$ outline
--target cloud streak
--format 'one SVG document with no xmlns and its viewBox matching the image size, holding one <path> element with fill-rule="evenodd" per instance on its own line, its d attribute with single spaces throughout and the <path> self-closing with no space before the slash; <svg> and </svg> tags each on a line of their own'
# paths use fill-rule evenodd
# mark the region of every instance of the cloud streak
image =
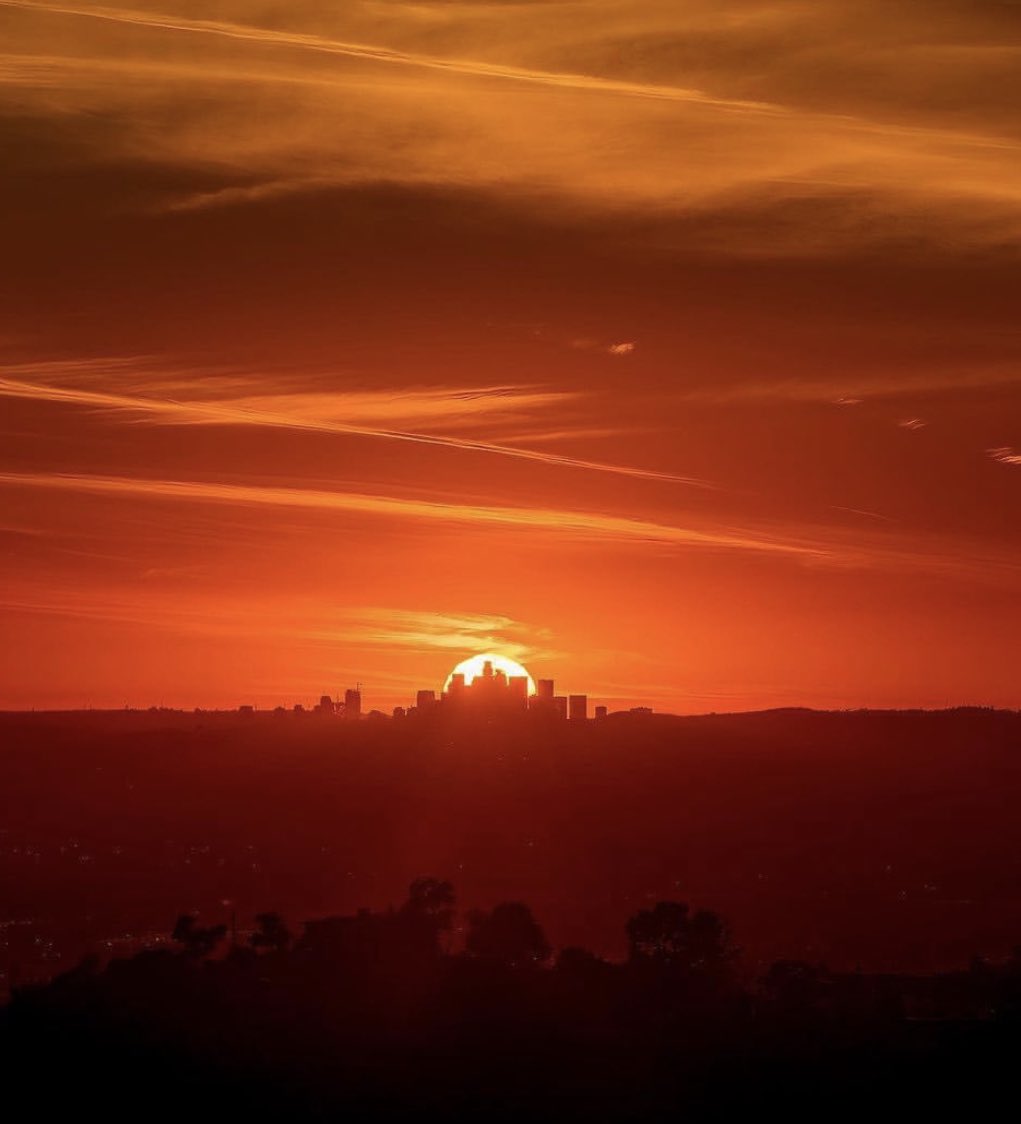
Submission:
<svg viewBox="0 0 1021 1124">
<path fill-rule="evenodd" d="M 826 560 L 832 553 L 820 545 L 741 530 L 723 531 L 696 529 L 597 513 L 534 507 L 489 506 L 416 500 L 355 492 L 80 474 L 0 472 L 0 485 L 113 496 L 228 504 L 237 507 L 264 506 L 389 517 L 406 520 L 537 531 L 556 538 L 621 543 L 640 543 L 741 551 L 808 560 Z"/>
<path fill-rule="evenodd" d="M 252 616 L 250 602 L 191 595 L 187 604 L 167 604 L 166 598 L 155 591 L 137 594 L 100 588 L 90 590 L 88 597 L 24 585 L 0 597 L 0 608 L 8 611 L 137 626 L 212 638 L 253 638 L 272 643 L 286 642 L 347 648 L 462 653 L 496 650 L 517 659 L 553 658 L 560 653 L 533 643 L 545 633 L 506 616 L 466 612 L 418 610 L 384 607 L 348 608 L 288 597 L 267 599 L 257 620 Z"/>
<path fill-rule="evenodd" d="M 218 0 L 204 20 L 133 8 L 0 0 L 0 7 L 23 14 L 25 42 L 0 65 L 0 80 L 27 95 L 35 87 L 43 113 L 82 110 L 108 114 L 119 123 L 121 152 L 154 156 L 198 169 L 228 168 L 258 182 L 215 184 L 162 201 L 170 211 L 247 204 L 285 194 L 353 183 L 455 184 L 515 196 L 531 191 L 617 211 L 654 204 L 661 214 L 717 215 L 721 223 L 685 234 L 743 254 L 789 252 L 792 241 L 801 255 L 878 240 L 939 231 L 940 245 L 996 245 L 1021 227 L 1021 145 L 1006 115 L 923 112 L 911 96 L 953 66 L 962 88 L 976 87 L 994 44 L 988 41 L 948 58 L 938 42 L 896 64 L 867 39 L 870 26 L 899 44 L 905 28 L 874 5 L 860 18 L 844 3 L 790 13 L 769 3 L 733 5 L 738 13 L 642 1 L 627 19 L 618 4 L 587 4 L 592 27 L 581 28 L 562 5 L 529 5 L 522 14 L 501 5 L 498 24 L 466 7 L 352 4 L 333 11 L 298 2 L 272 17 L 287 26 L 256 26 L 216 15 L 250 15 L 252 9 Z M 884 73 L 883 98 L 859 86 L 829 82 L 818 59 L 832 54 L 834 66 Z M 626 77 L 619 62 L 647 37 L 673 65 L 649 68 L 649 78 Z M 80 36 L 57 39 L 65 53 L 52 51 L 54 20 L 83 28 Z M 1006 67 L 1021 54 L 1015 44 L 996 44 L 996 65 Z M 791 50 L 796 22 L 811 39 L 803 54 Z M 767 61 L 751 80 L 742 46 Z M 124 93 L 133 75 L 146 85 L 142 103 Z M 155 131 L 146 108 L 174 106 Z M 251 115 L 253 89 L 275 112 Z M 397 40 L 395 47 L 353 38 L 361 32 Z"/>
<path fill-rule="evenodd" d="M 958 131 L 874 122 L 851 114 L 813 113 L 772 102 L 721 96 L 702 90 L 655 83 L 624 81 L 603 76 L 535 69 L 462 58 L 451 58 L 363 43 L 341 41 L 314 34 L 297 33 L 218 20 L 173 18 L 136 10 L 110 7 L 89 7 L 22 0 L 0 0 L 0 6 L 193 35 L 207 36 L 463 76 L 628 98 L 689 104 L 725 112 L 772 117 L 796 116 L 894 137 L 939 138 L 970 146 L 1019 152 L 1021 148 L 1014 140 Z"/>
<path fill-rule="evenodd" d="M 346 611 L 341 617 L 350 621 L 351 634 L 364 646 L 394 646 L 416 651 L 444 650 L 459 653 L 497 651 L 519 660 L 555 658 L 560 653 L 536 647 L 532 640 L 544 637 L 544 630 L 531 627 L 506 616 L 383 608 L 376 607 Z"/>
<path fill-rule="evenodd" d="M 17 368 L 7 368 L 8 374 L 0 373 L 0 397 L 83 407 L 159 424 L 266 427 L 383 440 L 521 460 L 550 466 L 596 472 L 707 489 L 715 487 L 708 481 L 666 472 L 437 433 L 390 428 L 342 420 L 351 416 L 368 420 L 412 420 L 455 428 L 481 421 L 548 408 L 574 398 L 574 394 L 515 387 L 389 389 L 352 393 L 249 394 L 229 399 L 185 399 L 148 396 L 26 379 Z M 30 365 L 28 370 L 47 373 L 46 366 Z M 195 380 L 187 384 L 194 394 Z M 59 363 L 50 370 L 62 371 Z M 113 368 L 124 368 L 122 361 Z"/>
<path fill-rule="evenodd" d="M 827 403 L 839 406 L 859 406 L 869 399 L 893 399 L 903 396 L 926 397 L 963 391 L 978 391 L 1021 383 L 1021 369 L 1016 362 L 996 362 L 948 369 L 897 370 L 893 369 L 861 374 L 853 372 L 815 377 L 811 374 L 785 379 L 765 377 L 752 381 L 740 381 L 721 386 L 695 386 L 678 394 L 676 401 L 714 405 L 750 403 L 770 401 L 794 403 Z"/>
<path fill-rule="evenodd" d="M 621 81 L 580 74 L 549 72 L 477 61 L 401 51 L 374 45 L 333 40 L 316 35 L 291 33 L 222 21 L 163 18 L 140 11 L 105 7 L 88 8 L 23 0 L 0 0 L 0 6 L 197 35 L 204 35 L 233 40 L 471 77 L 538 85 L 572 91 L 594 92 L 631 98 L 690 103 L 714 109 L 775 115 L 788 112 L 783 107 L 753 101 L 716 97 L 699 90 Z"/>
<path fill-rule="evenodd" d="M 522 530 L 552 540 L 595 543 L 611 546 L 635 546 L 723 551 L 834 568 L 896 570 L 1016 585 L 1021 569 L 1015 555 L 992 552 L 962 543 L 950 552 L 942 541 L 902 533 L 865 536 L 834 527 L 806 526 L 754 527 L 686 526 L 594 512 L 551 508 L 484 505 L 424 500 L 349 491 L 66 473 L 0 472 L 0 486 L 146 500 L 226 505 L 235 509 L 262 507 L 387 518 L 408 526 L 416 523 L 467 527 L 477 530 Z"/>
</svg>

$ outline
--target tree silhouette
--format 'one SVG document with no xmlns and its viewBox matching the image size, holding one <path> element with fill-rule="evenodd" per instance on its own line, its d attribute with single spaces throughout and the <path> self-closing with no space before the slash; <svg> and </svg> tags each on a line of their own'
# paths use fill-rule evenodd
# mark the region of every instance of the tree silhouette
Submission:
<svg viewBox="0 0 1021 1124">
<path fill-rule="evenodd" d="M 275 952 L 283 952 L 290 946 L 293 936 L 279 913 L 270 911 L 258 914 L 255 918 L 258 928 L 251 936 L 249 940 L 250 945 L 256 949 L 264 949 Z"/>
<path fill-rule="evenodd" d="M 718 914 L 712 911 L 700 910 L 691 917 L 688 929 L 687 956 L 687 967 L 696 971 L 710 973 L 717 973 L 725 968 L 734 958 L 736 952 L 730 947 L 729 932 L 725 922 Z"/>
<path fill-rule="evenodd" d="M 684 903 L 665 901 L 656 904 L 652 909 L 640 911 L 628 920 L 626 928 L 632 958 L 644 957 L 667 960 L 681 955 L 685 946 L 688 929 L 689 907 Z"/>
<path fill-rule="evenodd" d="M 207 956 L 226 938 L 227 926 L 222 924 L 210 927 L 202 927 L 198 925 L 195 916 L 190 914 L 183 914 L 178 917 L 171 935 L 173 940 L 181 944 L 185 955 L 197 959 Z"/>
<path fill-rule="evenodd" d="M 499 962 L 509 966 L 536 965 L 548 960 L 552 951 L 543 931 L 527 905 L 516 902 L 498 904 L 491 912 L 477 910 L 468 914 L 469 928 L 466 940 L 466 950 L 474 956 Z"/>
<path fill-rule="evenodd" d="M 686 971 L 709 974 L 718 973 L 730 963 L 734 955 L 730 948 L 727 928 L 719 915 L 709 911 L 701 911 L 691 914 L 686 903 L 663 900 L 650 909 L 640 911 L 628 920 L 626 928 L 632 960 L 649 960 Z"/>
<path fill-rule="evenodd" d="M 456 898 L 452 882 L 423 876 L 415 879 L 409 887 L 408 899 L 402 910 L 406 914 L 430 920 L 436 929 L 442 931 L 448 931 L 452 928 Z"/>
</svg>

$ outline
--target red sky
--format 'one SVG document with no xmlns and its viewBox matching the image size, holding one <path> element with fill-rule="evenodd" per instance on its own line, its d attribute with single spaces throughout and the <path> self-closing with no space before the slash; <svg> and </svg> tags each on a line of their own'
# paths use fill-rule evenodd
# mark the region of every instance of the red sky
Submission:
<svg viewBox="0 0 1021 1124">
<path fill-rule="evenodd" d="M 0 707 L 303 703 L 361 680 L 369 706 L 404 702 L 470 652 L 493 648 L 613 706 L 644 703 L 681 712 L 779 706 L 1021 705 L 1021 332 L 1018 327 L 1021 209 L 1021 8 L 1005 1 L 591 0 L 505 3 L 138 0 L 129 7 L 0 1 L 0 574 Z"/>
</svg>

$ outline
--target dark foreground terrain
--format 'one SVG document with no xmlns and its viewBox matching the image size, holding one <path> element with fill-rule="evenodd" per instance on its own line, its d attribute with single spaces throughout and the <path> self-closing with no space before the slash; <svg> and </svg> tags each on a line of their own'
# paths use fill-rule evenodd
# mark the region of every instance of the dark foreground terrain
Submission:
<svg viewBox="0 0 1021 1124">
<path fill-rule="evenodd" d="M 663 901 L 634 913 L 626 924 L 627 957 L 614 964 L 576 947 L 553 952 L 529 907 L 513 902 L 466 914 L 460 951 L 454 951 L 455 898 L 451 883 L 419 878 L 400 907 L 309 921 L 296 938 L 278 913 L 264 913 L 245 943 L 186 914 L 177 919 L 171 946 L 101 965 L 89 960 L 49 984 L 19 989 L 0 1017 L 6 1095 L 43 1119 L 96 1114 L 107 1120 L 372 1120 L 442 1118 L 457 1120 L 727 1120 L 767 1112 L 791 1120 L 882 1118 L 984 1118 L 1013 1100 L 1021 1039 L 1021 950 L 1000 965 L 977 961 L 967 971 L 924 977 L 837 973 L 807 962 L 778 961 L 760 979 L 745 979 L 726 925 L 715 913 Z"/>
<path fill-rule="evenodd" d="M 384 720 L 349 723 L 313 715 L 152 713 L 0 715 L 0 930 L 10 1002 L 0 1010 L 0 1048 L 9 1103 L 24 1094 L 38 1117 L 99 1112 L 105 1120 L 329 1119 L 728 1120 L 769 1110 L 793 1119 L 984 1113 L 1012 1095 L 1021 1038 L 1021 715 L 980 709 L 934 713 L 775 713 L 689 718 L 626 715 L 592 723 Z"/>
<path fill-rule="evenodd" d="M 429 872 L 452 878 L 465 905 L 484 908 L 502 900 L 528 900 L 557 948 L 578 944 L 617 959 L 625 953 L 621 921 L 649 901 L 677 898 L 709 904 L 734 921 L 746 964 L 760 972 L 780 956 L 827 962 L 832 968 L 924 972 L 960 967 L 976 954 L 1005 957 L 1021 934 L 1021 714 L 964 709 L 934 713 L 819 713 L 796 711 L 688 718 L 621 715 L 600 723 L 439 725 L 385 720 L 349 724 L 315 715 L 142 713 L 0 714 L 0 985 L 53 975 L 88 953 L 125 955 L 165 938 L 168 917 L 194 910 L 205 924 L 234 922 L 243 930 L 259 910 L 276 909 L 295 921 L 395 902 L 413 878 Z"/>
</svg>

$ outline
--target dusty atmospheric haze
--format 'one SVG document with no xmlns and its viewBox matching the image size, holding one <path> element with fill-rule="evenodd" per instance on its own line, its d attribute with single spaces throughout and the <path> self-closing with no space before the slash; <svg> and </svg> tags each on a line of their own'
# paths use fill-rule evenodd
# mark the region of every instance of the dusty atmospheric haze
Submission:
<svg viewBox="0 0 1021 1124">
<path fill-rule="evenodd" d="M 0 224 L 0 496 L 0 708 L 280 705 L 363 682 L 371 706 L 402 705 L 471 652 L 497 651 L 614 709 L 642 704 L 684 713 L 801 705 L 819 708 L 1021 704 L 1017 635 L 1021 624 L 1021 334 L 1017 323 L 1021 182 L 1021 8 L 1007 0 L 579 0 L 564 2 L 134 0 L 129 6 L 0 0 Z"/>
</svg>

